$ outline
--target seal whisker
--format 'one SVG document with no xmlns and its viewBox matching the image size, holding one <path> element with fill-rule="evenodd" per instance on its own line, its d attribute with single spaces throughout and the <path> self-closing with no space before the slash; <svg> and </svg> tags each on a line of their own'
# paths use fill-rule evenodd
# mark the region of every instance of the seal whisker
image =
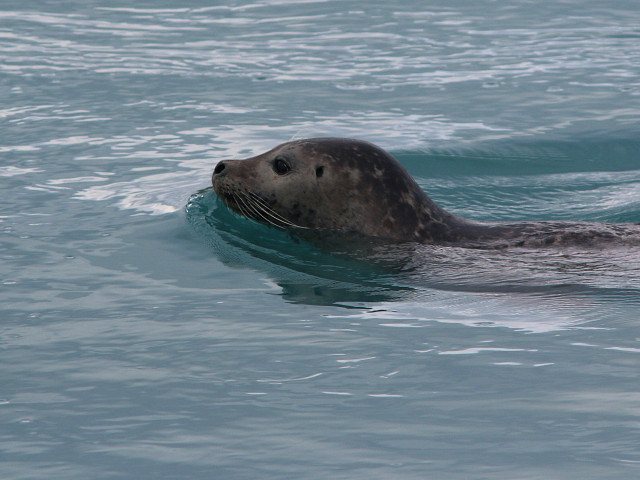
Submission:
<svg viewBox="0 0 640 480">
<path fill-rule="evenodd" d="M 252 214 L 253 212 L 242 198 L 237 194 L 241 192 L 236 192 L 232 193 L 227 193 L 227 202 L 229 203 L 233 202 L 240 214 L 248 218 L 259 220 Z"/>
<path fill-rule="evenodd" d="M 310 227 L 305 227 L 294 223 L 279 214 L 266 204 L 265 200 L 258 195 L 252 192 L 247 192 L 253 204 L 262 211 L 270 216 L 276 220 L 289 226 L 302 229 L 307 229 Z"/>
<path fill-rule="evenodd" d="M 251 192 L 244 192 L 247 197 L 247 199 L 260 214 L 261 217 L 267 222 L 273 225 L 281 228 L 292 227 L 301 229 L 306 228 L 298 225 L 288 220 L 277 213 L 265 204 L 264 200 Z"/>
<path fill-rule="evenodd" d="M 240 214 L 248 218 L 259 221 L 263 221 L 278 228 L 283 228 L 290 226 L 301 228 L 305 227 L 298 227 L 290 222 L 283 218 L 279 218 L 275 212 L 270 212 L 265 206 L 260 204 L 250 197 L 246 191 L 239 190 L 234 192 L 227 191 L 224 195 L 225 203 L 230 207 L 237 210 Z M 276 223 L 276 221 L 281 223 Z"/>
<path fill-rule="evenodd" d="M 242 215 L 248 218 L 255 218 L 247 211 L 247 207 L 239 196 L 233 193 L 232 198 L 235 204 Z"/>
<path fill-rule="evenodd" d="M 276 227 L 282 228 L 282 225 L 277 224 L 267 216 L 264 215 L 264 213 L 269 213 L 264 211 L 260 205 L 256 204 L 246 192 L 241 191 L 237 192 L 242 196 L 243 205 L 249 210 L 251 211 L 252 215 L 244 215 L 250 218 L 257 220 L 261 219 L 267 223 L 272 225 Z"/>
<path fill-rule="evenodd" d="M 287 224 L 292 226 L 299 227 L 299 226 L 291 222 L 270 208 L 267 204 L 264 199 L 252 192 L 248 192 L 251 200 L 256 206 L 266 213 L 267 213 L 275 219 L 279 221 Z M 304 228 L 303 226 L 299 228 Z"/>
<path fill-rule="evenodd" d="M 296 225 L 286 219 L 275 212 L 261 199 L 254 194 L 250 192 L 248 194 L 248 199 L 256 209 L 272 218 L 274 220 L 268 220 L 271 224 L 275 220 L 285 225 L 292 226 L 296 227 Z"/>
<path fill-rule="evenodd" d="M 302 130 L 302 128 L 300 128 L 293 134 L 289 140 L 289 142 L 293 141 L 299 135 Z"/>
</svg>

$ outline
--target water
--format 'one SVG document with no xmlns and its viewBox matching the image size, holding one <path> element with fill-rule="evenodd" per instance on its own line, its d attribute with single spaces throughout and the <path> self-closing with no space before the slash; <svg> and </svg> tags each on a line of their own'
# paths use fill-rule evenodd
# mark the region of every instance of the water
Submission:
<svg viewBox="0 0 640 480">
<path fill-rule="evenodd" d="M 542 219 L 640 222 L 640 13 L 635 2 L 572 1 L 537 4 L 514 2 L 399 2 L 277 1 L 213 5 L 203 2 L 49 2 L 27 0 L 0 5 L 0 172 L 3 202 L 0 208 L 0 423 L 0 468 L 3 479 L 247 479 L 251 478 L 460 479 L 634 478 L 640 471 L 640 342 L 640 251 L 630 247 L 509 252 L 483 252 L 431 247 L 410 251 L 391 248 L 369 263 L 353 252 L 327 252 L 230 214 L 207 188 L 214 163 L 223 158 L 245 158 L 294 137 L 332 135 L 365 138 L 393 152 L 437 202 L 454 213 L 480 220 Z M 410 266 L 397 267 L 397 258 L 411 258 Z"/>
</svg>

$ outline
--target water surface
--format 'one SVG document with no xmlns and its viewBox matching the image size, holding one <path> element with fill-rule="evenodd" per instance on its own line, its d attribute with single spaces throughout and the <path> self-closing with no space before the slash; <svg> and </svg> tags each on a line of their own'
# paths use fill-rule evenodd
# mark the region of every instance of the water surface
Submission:
<svg viewBox="0 0 640 480">
<path fill-rule="evenodd" d="M 164 2 L 47 2 L 28 0 L 0 7 L 0 243 L 0 447 L 3 479 L 247 479 L 251 478 L 462 479 L 634 478 L 640 469 L 639 344 L 640 253 L 634 247 L 488 252 L 425 246 L 400 270 L 392 260 L 406 253 L 400 246 L 378 262 L 319 249 L 229 213 L 207 188 L 217 160 L 253 156 L 291 138 L 328 135 L 369 139 L 396 155 L 433 199 L 453 213 L 484 221 L 561 220 L 640 222 L 640 14 L 634 1 L 605 6 L 595 1 L 523 5 L 517 2 L 397 2 L 277 1 L 212 5 L 195 0 L 177 6 Z"/>
</svg>

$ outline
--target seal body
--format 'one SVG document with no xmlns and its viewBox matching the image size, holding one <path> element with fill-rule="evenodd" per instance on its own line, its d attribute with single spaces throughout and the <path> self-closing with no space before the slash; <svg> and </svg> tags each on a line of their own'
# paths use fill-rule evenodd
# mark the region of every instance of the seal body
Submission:
<svg viewBox="0 0 640 480">
<path fill-rule="evenodd" d="M 314 138 L 284 143 L 265 153 L 245 160 L 225 160 L 217 163 L 212 176 L 213 189 L 227 206 L 242 215 L 267 224 L 300 232 L 307 231 L 344 234 L 348 233 L 400 242 L 459 244 L 474 247 L 570 243 L 620 238 L 640 238 L 640 226 L 628 224 L 604 224 L 563 222 L 480 223 L 458 217 L 446 211 L 433 202 L 398 161 L 383 149 L 365 141 L 341 138 Z"/>
</svg>

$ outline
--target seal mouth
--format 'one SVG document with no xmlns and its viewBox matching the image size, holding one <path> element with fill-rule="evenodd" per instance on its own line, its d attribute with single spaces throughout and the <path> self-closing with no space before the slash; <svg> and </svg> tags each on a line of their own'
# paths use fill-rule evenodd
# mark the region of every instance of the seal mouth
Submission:
<svg viewBox="0 0 640 480">
<path fill-rule="evenodd" d="M 224 191 L 216 192 L 225 204 L 234 211 L 247 218 L 282 229 L 309 229 L 287 219 L 273 210 L 264 198 L 253 192 L 245 190 L 232 190 L 224 189 Z"/>
</svg>

